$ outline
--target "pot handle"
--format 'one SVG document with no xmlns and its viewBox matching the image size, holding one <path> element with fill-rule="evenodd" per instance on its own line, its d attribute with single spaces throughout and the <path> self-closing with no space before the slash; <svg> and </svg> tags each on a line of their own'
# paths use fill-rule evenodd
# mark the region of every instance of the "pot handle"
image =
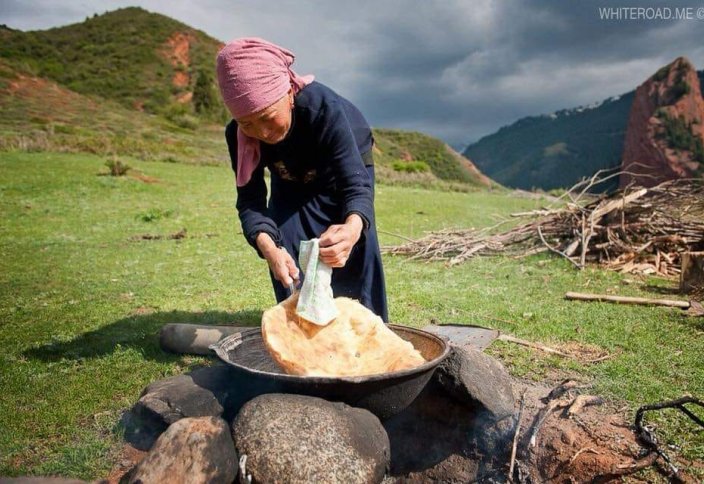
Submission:
<svg viewBox="0 0 704 484">
<path fill-rule="evenodd" d="M 236 332 L 221 339 L 217 342 L 209 346 L 209 349 L 214 350 L 219 356 L 221 353 L 225 354 L 229 351 L 235 349 L 243 343 L 242 332 Z"/>
</svg>

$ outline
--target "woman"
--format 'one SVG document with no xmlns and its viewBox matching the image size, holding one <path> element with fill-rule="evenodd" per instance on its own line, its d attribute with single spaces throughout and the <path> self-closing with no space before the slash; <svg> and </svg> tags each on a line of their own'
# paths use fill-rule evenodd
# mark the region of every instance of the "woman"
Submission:
<svg viewBox="0 0 704 484">
<path fill-rule="evenodd" d="M 217 77 L 222 97 L 233 118 L 226 128 L 226 138 L 237 185 L 237 207 L 245 238 L 268 263 L 277 302 L 289 296 L 288 286 L 299 278 L 298 250 L 300 241 L 319 237 L 320 259 L 333 268 L 332 287 L 335 297 L 344 296 L 357 299 L 388 323 L 384 277 L 375 225 L 373 202 L 374 178 L 371 129 L 358 109 L 345 99 L 310 76 L 300 76 L 290 69 L 295 57 L 292 53 L 274 44 L 258 38 L 243 38 L 227 44 L 217 55 Z M 271 194 L 267 204 L 267 189 L 264 179 L 265 167 L 271 173 Z"/>
</svg>

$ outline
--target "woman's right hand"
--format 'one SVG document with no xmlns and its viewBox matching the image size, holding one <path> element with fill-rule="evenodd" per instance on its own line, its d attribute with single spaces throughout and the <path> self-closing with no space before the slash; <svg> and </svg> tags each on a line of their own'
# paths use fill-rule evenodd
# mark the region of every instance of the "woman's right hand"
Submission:
<svg viewBox="0 0 704 484">
<path fill-rule="evenodd" d="M 278 248 L 269 235 L 263 232 L 257 235 L 256 242 L 262 254 L 267 261 L 270 269 L 273 274 L 274 278 L 287 287 L 295 281 L 299 279 L 299 271 L 293 258 L 284 248 Z"/>
</svg>

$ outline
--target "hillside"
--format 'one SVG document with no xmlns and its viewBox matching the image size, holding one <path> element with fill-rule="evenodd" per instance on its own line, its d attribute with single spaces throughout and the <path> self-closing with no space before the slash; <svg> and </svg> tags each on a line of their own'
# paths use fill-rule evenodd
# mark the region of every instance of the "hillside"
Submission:
<svg viewBox="0 0 704 484">
<path fill-rule="evenodd" d="M 213 76 L 215 56 L 222 43 L 202 32 L 170 18 L 135 7 L 130 7 L 87 18 L 84 22 L 46 30 L 23 32 L 6 27 L 0 28 L 0 57 L 11 66 L 39 77 L 51 80 L 80 94 L 95 95 L 114 100 L 126 107 L 174 116 L 189 111 L 223 117 L 224 112 L 218 105 L 205 109 L 194 109 L 193 92 L 201 76 L 199 88 L 207 88 L 206 97 L 215 93 Z"/>
<path fill-rule="evenodd" d="M 15 71 L 0 58 L 0 151 L 42 151 L 94 153 L 105 156 L 126 156 L 147 160 L 214 165 L 228 162 L 224 138 L 224 127 L 209 123 L 196 123 L 186 126 L 181 126 L 172 120 L 131 109 L 115 101 L 77 93 L 50 80 Z"/>
<path fill-rule="evenodd" d="M 471 161 L 440 140 L 422 133 L 387 129 L 374 129 L 375 145 L 375 163 L 382 179 L 391 182 L 399 180 L 413 180 L 424 185 L 433 184 L 438 180 L 459 188 L 463 186 L 474 187 L 490 187 L 498 185 L 479 171 Z"/>
<path fill-rule="evenodd" d="M 472 160 L 483 173 L 500 183 L 511 187 L 527 189 L 537 188 L 548 189 L 571 186 L 582 177 L 590 176 L 600 169 L 620 167 L 629 114 L 635 91 L 610 98 L 592 105 L 563 110 L 547 115 L 525 117 L 467 147 L 463 154 Z M 618 185 L 618 179 L 597 187 L 601 189 L 615 189 Z M 699 80 L 704 84 L 704 71 L 698 71 Z"/>
<path fill-rule="evenodd" d="M 584 176 L 590 176 L 600 169 L 618 167 L 620 163 L 627 120 L 633 96 L 633 91 L 620 96 L 613 97 L 595 105 L 562 110 L 548 115 L 525 117 L 467 147 L 463 154 L 475 162 L 479 169 L 498 182 L 511 187 L 531 190 L 535 188 L 550 189 L 570 186 Z M 618 180 L 603 188 L 616 188 Z"/>
</svg>

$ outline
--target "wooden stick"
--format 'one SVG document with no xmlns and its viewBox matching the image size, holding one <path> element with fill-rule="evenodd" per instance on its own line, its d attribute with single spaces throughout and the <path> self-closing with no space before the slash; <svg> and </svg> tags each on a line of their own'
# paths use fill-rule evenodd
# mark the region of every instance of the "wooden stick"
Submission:
<svg viewBox="0 0 704 484">
<path fill-rule="evenodd" d="M 602 454 L 602 452 L 600 452 L 590 447 L 581 448 L 581 449 L 575 453 L 568 463 L 568 466 L 573 464 L 576 459 L 582 454 L 586 452 L 590 452 L 596 454 Z"/>
<path fill-rule="evenodd" d="M 592 395 L 578 395 L 573 401 L 567 410 L 567 415 L 572 416 L 578 414 L 583 408 L 587 406 L 600 405 L 604 403 L 604 401 L 601 397 Z"/>
<path fill-rule="evenodd" d="M 499 340 L 510 342 L 525 346 L 543 351 L 549 353 L 554 354 L 565 357 L 569 357 L 572 356 L 568 354 L 547 346 L 540 344 L 517 338 L 513 336 L 506 334 L 500 334 L 498 337 Z"/>
<path fill-rule="evenodd" d="M 560 400 L 551 400 L 539 413 L 535 424 L 530 435 L 529 446 L 533 447 L 536 445 L 538 433 L 543 424 L 548 417 L 556 408 L 563 407 L 567 406 L 567 404 Z"/>
<path fill-rule="evenodd" d="M 567 292 L 564 297 L 569 300 L 594 301 L 603 301 L 623 304 L 646 305 L 655 305 L 660 306 L 675 307 L 683 309 L 688 309 L 691 304 L 687 301 L 662 299 L 657 299 L 634 297 L 618 296 L 598 294 L 592 294 L 573 292 Z"/>
<path fill-rule="evenodd" d="M 509 472 L 508 477 L 510 482 L 513 482 L 514 465 L 515 465 L 516 456 L 518 439 L 520 431 L 521 423 L 521 419 L 524 411 L 525 403 L 525 397 L 527 390 L 526 388 L 523 393 L 521 397 L 515 432 L 513 438 Z"/>
<path fill-rule="evenodd" d="M 405 240 L 409 242 L 415 242 L 415 239 L 410 238 L 406 236 L 395 233 L 377 228 L 377 233 L 381 233 L 395 237 Z"/>
<path fill-rule="evenodd" d="M 540 226 L 537 227 L 538 234 L 541 240 L 548 250 L 557 254 L 565 258 L 571 262 L 576 267 L 581 270 L 583 267 L 578 264 L 568 256 L 564 253 L 554 248 L 548 244 L 544 237 Z"/>
</svg>

